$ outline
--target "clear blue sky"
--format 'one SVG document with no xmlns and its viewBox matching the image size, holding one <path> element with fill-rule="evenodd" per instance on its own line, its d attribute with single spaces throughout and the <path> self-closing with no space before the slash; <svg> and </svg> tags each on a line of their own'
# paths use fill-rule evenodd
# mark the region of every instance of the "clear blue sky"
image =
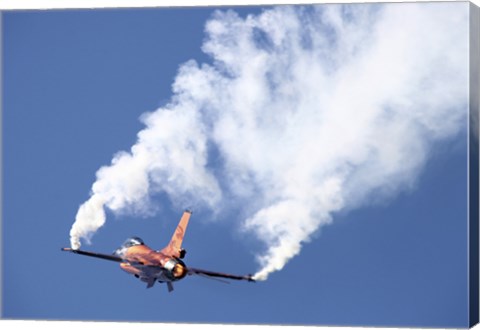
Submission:
<svg viewBox="0 0 480 330">
<path fill-rule="evenodd" d="M 7 12 L 3 14 L 3 198 L 3 317 L 17 319 L 98 320 L 229 323 L 450 327 L 467 327 L 467 173 L 466 131 L 436 147 L 413 191 L 399 195 L 385 203 L 335 215 L 334 223 L 323 228 L 283 270 L 273 274 L 266 282 L 225 284 L 196 277 L 189 277 L 175 285 L 175 291 L 170 295 L 162 285 L 146 291 L 144 284 L 120 270 L 117 264 L 60 252 L 60 248 L 69 245 L 68 234 L 79 205 L 86 200 L 97 169 L 110 162 L 113 152 L 129 149 L 142 125 L 138 119 L 142 113 L 156 109 L 171 97 L 171 84 L 179 65 L 190 59 L 205 63 L 211 60 L 201 51 L 204 24 L 215 8 L 187 9 Z M 240 234 L 235 221 L 209 222 L 208 213 L 197 212 L 191 219 L 184 244 L 188 252 L 184 262 L 194 267 L 241 274 L 255 272 L 258 268 L 254 255 L 259 244 L 253 237 Z M 161 248 L 167 243 L 182 212 L 166 202 L 160 213 L 148 219 L 136 219 L 135 215 L 117 216 L 108 212 L 108 223 L 95 236 L 92 245 L 83 248 L 109 254 L 129 236 L 141 236 L 150 247 Z M 242 15 L 260 12 L 259 8 L 235 8 Z"/>
</svg>

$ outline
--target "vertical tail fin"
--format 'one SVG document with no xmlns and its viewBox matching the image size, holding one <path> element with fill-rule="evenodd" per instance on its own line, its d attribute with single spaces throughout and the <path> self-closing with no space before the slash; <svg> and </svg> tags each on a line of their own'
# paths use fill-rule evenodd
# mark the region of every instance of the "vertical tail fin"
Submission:
<svg viewBox="0 0 480 330">
<path fill-rule="evenodd" d="M 163 254 L 178 258 L 183 257 L 185 252 L 181 248 L 184 236 L 190 217 L 192 213 L 190 210 L 185 210 L 175 231 L 168 245 L 161 251 Z"/>
</svg>

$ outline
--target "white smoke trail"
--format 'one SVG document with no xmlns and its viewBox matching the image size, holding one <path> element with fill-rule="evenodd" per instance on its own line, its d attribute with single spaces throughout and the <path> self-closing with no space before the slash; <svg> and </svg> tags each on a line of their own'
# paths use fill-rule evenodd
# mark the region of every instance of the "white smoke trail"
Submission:
<svg viewBox="0 0 480 330">
<path fill-rule="evenodd" d="M 104 205 L 116 212 L 128 210 L 135 212 L 146 212 L 149 207 L 149 194 L 159 191 L 167 192 L 171 198 L 182 204 L 192 205 L 192 200 L 198 200 L 212 208 L 219 198 L 220 192 L 215 179 L 206 168 L 206 136 L 201 122 L 195 107 L 190 105 L 188 100 L 181 100 L 180 96 L 174 104 L 170 105 L 165 109 L 144 116 L 143 120 L 147 127 L 138 134 L 138 141 L 131 149 L 131 153 L 122 152 L 115 155 L 110 166 L 102 167 L 97 173 L 97 179 L 92 188 L 92 195 L 90 199 L 80 206 L 70 233 L 72 248 L 77 249 L 81 247 L 80 238 L 89 239 L 105 222 Z"/>
<path fill-rule="evenodd" d="M 221 208 L 227 200 L 242 204 L 248 214 L 243 226 L 266 244 L 267 250 L 258 256 L 261 268 L 254 278 L 266 279 L 270 273 L 281 269 L 301 248 L 320 227 L 331 222 L 335 211 L 359 207 L 373 197 L 378 200 L 412 187 L 426 160 L 433 144 L 451 137 L 465 127 L 468 90 L 468 3 L 405 3 L 381 5 L 360 4 L 350 5 L 323 5 L 311 7 L 281 7 L 264 11 L 261 15 L 242 18 L 232 12 L 217 12 L 206 25 L 206 40 L 202 49 L 213 57 L 213 65 L 188 62 L 181 67 L 173 85 L 174 95 L 170 104 L 142 118 L 146 125 L 131 152 L 117 154 L 110 166 L 100 169 L 92 189 L 92 197 L 80 208 L 71 233 L 72 247 L 79 248 L 81 238 L 88 239 L 105 221 L 103 205 L 113 210 L 144 210 L 152 193 L 164 191 L 175 201 L 193 201 L 211 208 Z M 212 147 L 221 163 L 211 164 Z"/>
</svg>

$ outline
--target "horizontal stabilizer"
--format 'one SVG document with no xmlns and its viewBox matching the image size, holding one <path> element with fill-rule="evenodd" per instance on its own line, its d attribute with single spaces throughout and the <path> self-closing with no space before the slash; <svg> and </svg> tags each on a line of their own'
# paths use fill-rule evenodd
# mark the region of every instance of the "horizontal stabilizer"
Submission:
<svg viewBox="0 0 480 330">
<path fill-rule="evenodd" d="M 155 280 L 157 280 L 153 277 L 149 278 L 148 277 L 147 283 L 147 287 L 146 287 L 147 289 L 153 287 L 155 283 Z"/>
</svg>

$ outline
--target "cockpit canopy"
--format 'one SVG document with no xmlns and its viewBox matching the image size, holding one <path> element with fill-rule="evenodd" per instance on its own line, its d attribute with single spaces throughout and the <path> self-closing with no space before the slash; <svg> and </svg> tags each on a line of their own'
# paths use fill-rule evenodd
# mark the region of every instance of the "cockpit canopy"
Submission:
<svg viewBox="0 0 480 330">
<path fill-rule="evenodd" d="M 115 255 L 123 258 L 128 248 L 132 247 L 133 246 L 144 245 L 144 243 L 142 239 L 138 237 L 133 237 L 129 238 L 117 249 L 112 253 Z"/>
<path fill-rule="evenodd" d="M 144 243 L 142 239 L 138 237 L 132 237 L 130 238 L 129 238 L 124 242 L 122 246 L 128 248 L 134 246 L 140 245 L 144 245 Z"/>
</svg>

